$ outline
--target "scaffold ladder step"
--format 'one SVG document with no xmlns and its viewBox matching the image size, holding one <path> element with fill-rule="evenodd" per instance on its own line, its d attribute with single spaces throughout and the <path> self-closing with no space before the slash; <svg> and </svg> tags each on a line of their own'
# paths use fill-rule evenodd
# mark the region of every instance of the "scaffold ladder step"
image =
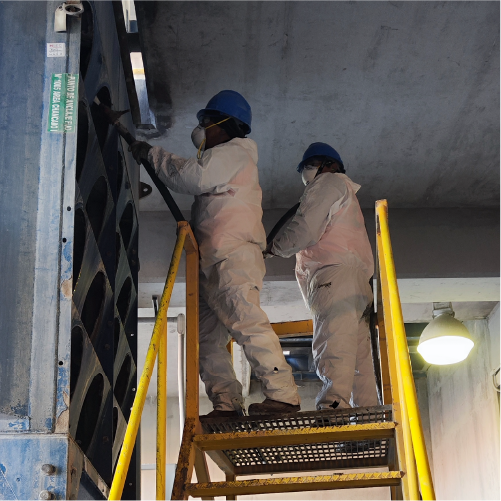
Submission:
<svg viewBox="0 0 501 501">
<path fill-rule="evenodd" d="M 395 422 L 383 422 L 381 423 L 370 423 L 355 425 L 332 426 L 321 428 L 309 428 L 278 430 L 208 434 L 194 436 L 194 443 L 202 451 L 216 450 L 226 450 L 278 446 L 299 445 L 328 442 L 351 441 L 392 438 L 394 434 Z"/>
<path fill-rule="evenodd" d="M 388 486 L 398 486 L 405 473 L 398 471 L 388 472 L 341 474 L 295 477 L 226 481 L 228 482 L 192 483 L 186 485 L 186 494 L 195 497 L 209 497 L 231 495 L 243 495 L 292 492 L 326 490 L 361 488 Z"/>
</svg>

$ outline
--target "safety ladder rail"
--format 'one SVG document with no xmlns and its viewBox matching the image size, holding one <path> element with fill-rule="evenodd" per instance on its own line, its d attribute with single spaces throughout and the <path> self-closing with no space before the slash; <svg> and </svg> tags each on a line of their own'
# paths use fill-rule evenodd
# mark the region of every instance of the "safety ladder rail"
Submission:
<svg viewBox="0 0 501 501">
<path fill-rule="evenodd" d="M 407 342 L 394 263 L 388 223 L 388 205 L 386 200 L 378 200 L 376 204 L 377 302 L 377 311 L 384 404 L 392 403 L 395 421 L 403 425 L 396 427 L 396 443 L 398 462 L 398 469 L 406 472 L 402 481 L 403 499 L 420 499 L 419 490 L 423 500 L 434 500 L 435 496 L 426 448 Z M 392 491 L 392 499 L 397 496 Z"/>
<path fill-rule="evenodd" d="M 354 424 L 321 429 L 277 430 L 204 434 L 198 415 L 194 412 L 187 416 L 173 490 L 172 499 L 187 499 L 189 495 L 209 499 L 225 494 L 227 499 L 235 499 L 236 495 L 361 487 L 388 486 L 392 489 L 392 499 L 420 499 L 420 490 L 422 499 L 434 499 L 433 487 L 426 452 L 402 316 L 388 227 L 386 201 L 377 201 L 376 208 L 378 271 L 378 325 L 384 404 L 392 403 L 392 423 Z M 322 475 L 307 477 L 289 477 L 269 479 L 235 480 L 238 469 L 227 455 L 228 452 L 252 449 L 280 447 L 317 445 L 355 441 L 369 437 L 383 439 L 391 436 L 396 442 L 396 457 L 388 472 Z M 279 337 L 303 335 L 312 332 L 312 321 L 277 323 L 273 327 Z M 208 452 L 226 475 L 226 482 L 210 482 L 205 456 Z M 197 484 L 190 482 L 193 469 L 197 472 Z M 196 399 L 198 405 L 198 395 L 193 394 L 186 399 Z M 198 374 L 193 372 L 193 377 L 198 379 Z"/>
<path fill-rule="evenodd" d="M 419 499 L 417 483 L 407 476 L 416 479 L 410 420 L 415 421 L 416 414 L 411 413 L 411 420 L 406 410 L 414 406 L 404 393 L 410 391 L 408 377 L 409 373 L 413 384 L 407 347 L 403 344 L 407 354 L 407 367 L 403 367 L 405 363 L 400 335 L 404 332 L 396 283 L 387 224 L 387 220 L 381 221 L 388 212 L 381 214 L 380 207 L 386 204 L 378 202 L 378 255 L 383 258 L 378 268 L 380 272 L 378 283 L 382 292 L 382 300 L 384 315 L 380 317 L 381 346 L 390 348 L 382 357 L 385 404 L 390 400 L 396 410 L 397 422 L 403 426 L 395 426 L 395 422 L 363 424 L 307 429 L 268 430 L 205 434 L 196 412 L 187 416 L 171 499 L 186 499 L 189 495 L 210 499 L 218 495 L 226 495 L 228 499 L 234 499 L 237 494 L 244 494 L 329 489 L 382 485 L 391 486 L 393 499 L 399 497 L 396 489 L 402 487 L 402 493 L 405 498 Z M 292 477 L 277 479 L 236 480 L 236 467 L 223 452 L 235 450 L 256 449 L 260 447 L 273 447 L 340 442 L 344 440 L 362 440 L 366 438 L 385 438 L 394 437 L 397 444 L 398 469 L 394 466 L 390 472 L 360 474 L 361 477 L 338 476 Z M 310 333 L 313 329 L 310 321 L 277 324 L 273 326 L 278 336 L 282 337 Z M 226 482 L 210 482 L 205 456 L 205 452 L 211 453 L 211 457 L 226 475 Z M 424 499 L 432 499 L 429 490 L 425 481 L 420 484 Z M 198 483 L 191 483 L 192 469 L 196 470 Z M 187 396 L 187 404 L 193 398 L 198 405 L 198 395 Z M 385 320 L 389 325 L 386 334 L 384 328 Z M 396 310 L 400 310 L 400 324 L 398 318 Z M 198 378 L 198 373 L 193 373 L 192 377 Z M 194 366 L 194 359 L 188 365 Z"/>
<path fill-rule="evenodd" d="M 384 404 L 392 406 L 392 421 L 294 429 L 249 431 L 225 433 L 204 433 L 199 417 L 198 324 L 198 247 L 187 222 L 178 222 L 178 236 L 146 360 L 114 477 L 109 499 L 120 499 L 137 433 L 141 414 L 157 353 L 159 357 L 159 369 L 157 421 L 157 499 L 165 499 L 165 454 L 166 383 L 165 376 L 167 310 L 183 248 L 186 250 L 186 314 L 187 324 L 186 347 L 186 417 L 171 499 L 186 499 L 191 496 L 209 499 L 224 495 L 228 499 L 235 499 L 235 495 L 382 486 L 391 486 L 392 498 L 419 499 L 419 491 L 423 500 L 434 499 L 433 486 L 425 446 L 403 321 L 389 233 L 386 200 L 376 202 L 377 280 L 377 303 L 378 331 Z M 266 479 L 236 480 L 238 469 L 225 455 L 223 451 L 263 447 L 273 447 L 357 441 L 394 438 L 396 445 L 396 457 L 388 472 L 323 475 Z M 313 329 L 312 321 L 272 324 L 278 337 L 311 335 Z M 226 475 L 226 482 L 211 482 L 205 455 L 207 451 Z M 197 475 L 197 484 L 190 483 L 194 468 Z"/>
<path fill-rule="evenodd" d="M 151 377 L 158 353 L 157 382 L 157 445 L 156 468 L 156 499 L 166 499 L 165 486 L 166 456 L 166 435 L 167 399 L 166 376 L 167 354 L 167 313 L 178 269 L 184 248 L 186 255 L 186 328 L 187 333 L 186 350 L 188 359 L 196 361 L 195 366 L 188 370 L 186 393 L 191 397 L 187 401 L 187 416 L 198 415 L 198 299 L 199 279 L 198 274 L 199 260 L 197 244 L 190 226 L 185 220 L 177 224 L 177 238 L 159 307 L 142 374 L 137 389 L 121 450 L 117 463 L 109 495 L 109 500 L 117 500 L 121 498 L 135 443 Z M 192 377 L 196 370 L 196 378 Z"/>
</svg>

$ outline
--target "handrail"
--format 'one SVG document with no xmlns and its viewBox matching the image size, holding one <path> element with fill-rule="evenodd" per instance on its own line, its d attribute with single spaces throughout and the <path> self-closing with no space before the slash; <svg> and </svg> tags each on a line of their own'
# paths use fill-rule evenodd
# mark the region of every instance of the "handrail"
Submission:
<svg viewBox="0 0 501 501">
<path fill-rule="evenodd" d="M 385 318 L 391 319 L 388 326 L 392 333 L 393 343 L 388 343 L 388 351 L 392 350 L 396 364 L 399 393 L 402 395 L 401 406 L 403 421 L 405 460 L 409 486 L 409 495 L 411 499 L 419 499 L 419 493 L 417 493 L 412 481 L 415 460 L 422 500 L 434 500 L 435 496 L 425 443 L 410 359 L 400 301 L 388 224 L 388 206 L 386 200 L 378 200 L 376 204 L 376 234 L 378 254 L 379 274 L 378 279 L 381 283 L 382 300 Z M 410 430 L 411 442 L 407 439 Z"/>
<path fill-rule="evenodd" d="M 166 446 L 165 425 L 166 407 L 166 375 L 165 377 L 167 342 L 166 338 L 167 318 L 167 313 L 175 280 L 181 259 L 183 248 L 187 251 L 187 269 L 189 259 L 193 268 L 197 267 L 197 274 L 191 273 L 190 278 L 196 280 L 196 287 L 198 291 L 198 249 L 190 227 L 186 221 L 178 222 L 178 229 L 177 238 L 154 326 L 153 332 L 148 349 L 145 363 L 131 411 L 121 451 L 118 460 L 109 495 L 109 500 L 117 500 L 121 498 L 135 443 L 148 388 L 157 356 L 160 348 L 158 376 L 163 378 L 157 388 L 158 396 L 157 419 L 161 419 L 164 426 L 157 426 L 157 499 L 165 499 L 165 468 Z M 196 266 L 193 265 L 194 261 L 196 255 Z M 198 314 L 195 321 L 198 322 Z"/>
<path fill-rule="evenodd" d="M 167 312 L 183 249 L 186 251 L 186 359 L 190 361 L 186 369 L 186 421 L 173 491 L 172 500 L 185 498 L 181 488 L 191 476 L 194 465 L 198 475 L 204 476 L 207 469 L 204 457 L 192 450 L 191 443 L 195 433 L 199 433 L 198 366 L 198 303 L 199 281 L 198 248 L 189 224 L 184 221 L 178 223 L 178 234 L 144 366 L 134 401 L 109 495 L 109 500 L 117 500 L 121 498 L 155 361 L 158 353 L 158 364 L 156 499 L 165 499 L 166 434 L 166 408 Z M 389 368 L 385 369 L 385 378 L 391 377 L 391 395 L 397 420 L 401 420 L 401 426 L 396 438 L 399 460 L 406 473 L 402 481 L 404 498 L 419 499 L 418 482 L 423 500 L 435 500 L 435 494 L 425 444 L 405 332 L 388 225 L 388 206 L 386 200 L 376 201 L 376 236 L 378 260 L 378 305 L 381 301 L 385 321 L 379 336 L 386 336 Z M 311 321 L 275 324 L 274 328 L 278 336 L 310 332 L 312 328 Z"/>
</svg>

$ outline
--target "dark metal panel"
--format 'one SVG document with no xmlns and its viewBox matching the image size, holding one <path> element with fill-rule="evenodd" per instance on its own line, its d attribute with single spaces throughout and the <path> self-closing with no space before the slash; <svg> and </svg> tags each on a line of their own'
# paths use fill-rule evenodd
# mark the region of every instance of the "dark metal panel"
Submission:
<svg viewBox="0 0 501 501">
<path fill-rule="evenodd" d="M 82 500 L 87 500 L 106 499 L 106 497 L 100 492 L 98 488 L 92 481 L 88 474 L 84 470 L 81 476 L 77 499 Z"/>
<path fill-rule="evenodd" d="M 74 283 L 73 301 L 75 306 L 73 326 L 79 326 L 85 338 L 84 358 L 90 354 L 94 362 L 81 365 L 86 368 L 78 374 L 71 406 L 71 430 L 75 437 L 75 422 L 80 427 L 85 413 L 94 417 L 85 432 L 88 439 L 86 444 L 80 444 L 87 456 L 106 483 L 110 485 L 136 386 L 137 270 L 129 257 L 135 247 L 137 257 L 137 222 L 135 202 L 131 188 L 130 175 L 140 178 L 137 163 L 130 163 L 130 153 L 123 150 L 115 129 L 109 126 L 106 118 L 94 102 L 94 96 L 98 96 L 101 102 L 116 109 L 128 109 L 127 90 L 124 84 L 112 5 L 106 2 L 91 3 L 93 18 L 92 40 L 88 65 L 83 84 L 82 115 L 88 124 L 82 154 L 81 167 L 78 171 L 76 205 L 79 212 L 79 222 L 75 226 L 75 238 L 80 230 L 80 251 L 76 246 L 73 254 L 81 260 L 81 267 L 75 259 L 75 269 L 81 269 Z M 100 375 L 105 379 L 100 409 L 90 407 L 86 399 L 94 379 Z M 137 457 L 131 465 L 127 487 L 130 498 L 135 499 L 139 496 L 139 484 L 136 470 L 139 462 Z M 75 362 L 78 358 L 78 344 L 72 344 Z M 94 285 L 97 276 L 101 276 L 99 287 Z"/>
</svg>

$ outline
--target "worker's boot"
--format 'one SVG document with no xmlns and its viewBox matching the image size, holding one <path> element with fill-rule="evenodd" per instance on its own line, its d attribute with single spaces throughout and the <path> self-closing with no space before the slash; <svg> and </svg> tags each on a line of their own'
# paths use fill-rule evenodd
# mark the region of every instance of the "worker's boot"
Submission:
<svg viewBox="0 0 501 501">
<path fill-rule="evenodd" d="M 234 418 L 239 417 L 239 415 L 237 411 L 228 411 L 218 410 L 214 410 L 212 411 L 206 415 L 200 416 L 200 419 L 223 418 Z"/>
<path fill-rule="evenodd" d="M 300 411 L 300 405 L 294 405 L 281 402 L 266 398 L 264 402 L 251 404 L 248 409 L 248 414 L 251 415 L 285 414 L 294 413 Z"/>
</svg>

